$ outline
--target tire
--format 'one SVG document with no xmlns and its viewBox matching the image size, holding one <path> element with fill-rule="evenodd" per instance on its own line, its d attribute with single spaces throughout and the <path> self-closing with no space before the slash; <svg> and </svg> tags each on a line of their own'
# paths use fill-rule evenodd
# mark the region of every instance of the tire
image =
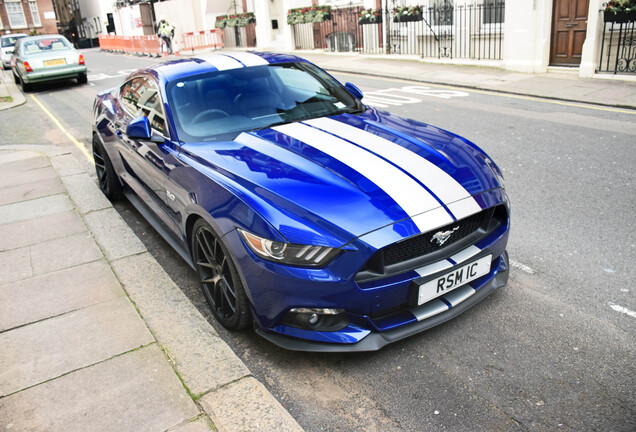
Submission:
<svg viewBox="0 0 636 432">
<path fill-rule="evenodd" d="M 20 84 L 20 78 L 15 73 L 14 71 L 13 75 L 15 84 Z"/>
<path fill-rule="evenodd" d="M 92 145 L 93 149 L 93 155 L 97 177 L 100 189 L 111 202 L 115 202 L 121 198 L 122 192 L 122 186 L 117 177 L 111 162 L 101 142 L 97 136 L 94 136 Z"/>
<path fill-rule="evenodd" d="M 202 218 L 195 222 L 192 230 L 191 243 L 192 257 L 200 279 L 204 295 L 215 318 L 225 327 L 230 330 L 237 330 L 246 328 L 251 322 L 251 313 L 246 295 L 232 258 L 226 247 L 212 229 Z"/>
<path fill-rule="evenodd" d="M 21 79 L 21 83 L 23 92 L 26 93 L 31 91 L 33 86 L 33 84 L 24 82 L 24 79 Z"/>
<path fill-rule="evenodd" d="M 85 84 L 88 82 L 86 73 L 79 73 L 77 77 L 77 82 L 80 84 Z"/>
</svg>

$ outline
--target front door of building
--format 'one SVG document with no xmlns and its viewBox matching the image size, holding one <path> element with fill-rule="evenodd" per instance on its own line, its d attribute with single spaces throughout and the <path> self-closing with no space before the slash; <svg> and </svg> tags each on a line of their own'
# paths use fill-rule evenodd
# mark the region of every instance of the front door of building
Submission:
<svg viewBox="0 0 636 432">
<path fill-rule="evenodd" d="M 578 66 L 581 61 L 582 50 L 586 35 L 589 0 L 554 0 L 552 32 L 550 65 L 574 66 Z"/>
</svg>

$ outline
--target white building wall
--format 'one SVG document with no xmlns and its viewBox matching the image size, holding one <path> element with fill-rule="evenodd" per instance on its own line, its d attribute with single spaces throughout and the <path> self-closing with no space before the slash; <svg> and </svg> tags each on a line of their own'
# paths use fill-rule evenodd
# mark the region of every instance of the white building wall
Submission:
<svg viewBox="0 0 636 432">
<path fill-rule="evenodd" d="M 508 0 L 506 3 L 505 18 L 503 67 L 508 70 L 532 73 L 544 73 L 547 69 L 550 53 L 552 8 L 552 0 Z"/>
<path fill-rule="evenodd" d="M 139 5 L 133 5 L 129 7 L 124 7 L 114 12 L 114 18 L 116 30 L 116 34 L 122 36 L 143 36 L 143 26 L 141 20 L 141 14 L 139 9 Z"/>
<path fill-rule="evenodd" d="M 113 13 L 112 7 L 114 3 L 113 0 L 80 0 L 79 4 L 82 21 L 81 25 L 83 26 L 85 37 L 90 38 L 96 38 L 101 34 L 107 34 L 106 28 L 108 24 L 107 13 Z"/>
</svg>

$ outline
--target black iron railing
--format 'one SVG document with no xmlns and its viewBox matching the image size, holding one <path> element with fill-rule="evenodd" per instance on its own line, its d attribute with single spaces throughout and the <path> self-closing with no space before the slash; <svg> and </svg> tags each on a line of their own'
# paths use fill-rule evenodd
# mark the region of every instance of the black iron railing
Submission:
<svg viewBox="0 0 636 432">
<path fill-rule="evenodd" d="M 414 13 L 400 15 L 400 8 L 393 8 L 387 11 L 373 11 L 371 18 L 362 18 L 363 7 L 332 8 L 330 17 L 323 22 L 291 25 L 296 49 L 321 49 L 329 51 L 350 51 L 368 54 L 392 54 L 413 55 L 432 58 L 453 58 L 502 60 L 505 0 L 487 0 L 483 3 L 454 6 L 451 1 L 437 1 L 432 8 L 417 7 Z"/>
<path fill-rule="evenodd" d="M 600 72 L 625 73 L 636 73 L 636 11 L 619 13 L 603 12 L 603 19 L 604 23 L 601 38 L 601 51 L 598 70 Z"/>
</svg>

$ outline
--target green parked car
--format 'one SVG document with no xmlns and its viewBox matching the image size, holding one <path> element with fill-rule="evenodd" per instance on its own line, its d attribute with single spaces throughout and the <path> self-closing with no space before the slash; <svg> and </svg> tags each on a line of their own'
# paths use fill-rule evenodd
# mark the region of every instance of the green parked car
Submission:
<svg viewBox="0 0 636 432">
<path fill-rule="evenodd" d="M 11 67 L 16 84 L 22 84 L 23 91 L 29 91 L 34 83 L 70 79 L 75 78 L 80 84 L 87 83 L 87 69 L 83 55 L 73 47 L 71 43 L 62 35 L 41 35 L 22 38 L 17 40 L 11 62 Z"/>
</svg>

